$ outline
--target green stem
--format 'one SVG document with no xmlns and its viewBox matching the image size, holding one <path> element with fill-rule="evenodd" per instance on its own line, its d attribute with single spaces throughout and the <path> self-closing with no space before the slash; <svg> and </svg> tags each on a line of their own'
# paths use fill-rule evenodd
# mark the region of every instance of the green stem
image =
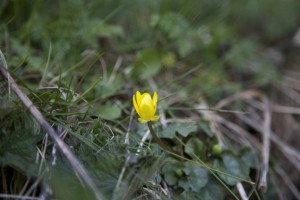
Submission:
<svg viewBox="0 0 300 200">
<path fill-rule="evenodd" d="M 167 146 L 160 138 L 159 139 L 155 132 L 152 126 L 151 122 L 147 122 L 148 127 L 150 131 L 152 137 L 157 144 L 164 150 L 168 152 L 174 152 L 169 148 L 171 147 Z"/>
</svg>

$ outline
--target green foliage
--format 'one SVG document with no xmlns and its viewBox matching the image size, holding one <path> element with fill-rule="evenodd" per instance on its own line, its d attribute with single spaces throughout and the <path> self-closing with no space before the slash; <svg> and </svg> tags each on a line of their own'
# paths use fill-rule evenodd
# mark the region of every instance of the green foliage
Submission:
<svg viewBox="0 0 300 200">
<path fill-rule="evenodd" d="M 150 50 L 147 50 L 139 51 L 137 55 L 137 59 L 134 66 L 134 75 L 139 79 L 143 80 L 147 78 L 151 77 L 155 75 L 159 72 L 159 70 L 161 67 L 161 60 L 160 55 L 157 51 L 149 49 Z"/>
<path fill-rule="evenodd" d="M 196 156 L 202 160 L 205 158 L 206 150 L 205 144 L 200 140 L 194 137 L 193 137 L 189 139 L 184 147 L 184 152 L 189 155 L 189 156 L 193 158 L 195 156 Z"/>
<path fill-rule="evenodd" d="M 192 124 L 173 124 L 169 125 L 160 132 L 158 134 L 159 137 L 166 138 L 174 139 L 176 137 L 176 133 L 184 137 L 186 137 L 191 133 L 196 131 L 197 130 L 197 126 Z"/>
<path fill-rule="evenodd" d="M 92 192 L 85 187 L 87 186 L 82 185 L 78 179 L 74 176 L 69 175 L 66 172 L 55 171 L 51 174 L 51 178 L 49 182 L 52 189 L 55 194 L 56 198 L 61 199 L 72 199 L 76 200 L 85 199 L 94 199 L 94 196 Z"/>
<path fill-rule="evenodd" d="M 180 14 L 173 12 L 169 12 L 171 13 L 165 13 L 162 15 L 155 14 L 151 17 L 150 24 L 151 26 L 159 31 L 161 31 L 170 41 L 174 41 L 179 53 L 183 57 L 189 54 L 194 49 L 195 49 L 197 43 L 194 43 L 200 39 L 197 36 L 196 31 L 191 28 L 190 29 L 190 25 L 186 19 Z"/>
<path fill-rule="evenodd" d="M 22 89 L 43 114 L 53 127 L 64 130 L 63 140 L 86 167 L 99 188 L 108 199 L 227 199 L 238 192 L 234 188 L 238 182 L 254 179 L 250 169 L 258 174 L 260 168 L 259 159 L 260 153 L 233 142 L 224 135 L 225 145 L 220 147 L 216 134 L 195 108 L 203 99 L 211 107 L 224 98 L 246 89 L 255 88 L 269 94 L 271 86 L 283 82 L 282 66 L 299 65 L 297 57 L 299 50 L 292 39 L 300 25 L 300 4 L 298 0 L 233 1 L 203 0 L 198 1 L 162 0 L 105 1 L 85 0 L 68 1 L 14 0 L 3 0 L 0 4 L 0 45 L 8 64 L 8 69 Z M 13 174 L 12 178 L 0 175 L 2 184 L 8 182 L 13 189 L 8 188 L 7 193 L 19 194 L 21 189 L 26 190 L 30 187 L 24 186 L 27 177 L 32 177 L 29 183 L 42 179 L 51 186 L 57 199 L 93 199 L 91 192 L 73 172 L 67 161 L 58 154 L 58 164 L 54 167 L 50 165 L 53 143 L 49 140 L 42 140 L 45 134 L 40 126 L 22 104 L 12 93 L 8 94 L 9 86 L 4 79 L 0 79 L 0 160 L 1 170 L 8 174 Z M 141 141 L 148 128 L 137 123 L 137 118 L 132 111 L 132 94 L 137 90 L 155 90 L 159 93 L 158 115 L 164 112 L 166 120 L 166 128 L 157 122 L 154 127 L 158 134 L 178 155 L 171 158 L 158 147 L 149 143 L 149 137 Z M 266 197 L 276 198 L 273 185 Z M 165 182 L 170 192 L 165 196 Z M 237 109 L 244 111 L 243 103 Z M 189 123 L 176 123 L 188 119 Z M 37 155 L 43 157 L 42 161 L 36 159 Z M 32 192 L 32 196 L 39 196 L 38 192 Z M 185 109 L 176 111 L 177 106 Z M 250 187 L 245 187 L 248 193 Z"/>
<path fill-rule="evenodd" d="M 247 179 L 249 174 L 249 169 L 242 160 L 235 156 L 230 153 L 223 153 L 222 156 L 222 161 L 216 159 L 215 161 L 214 159 L 214 166 L 215 168 L 220 170 L 221 171 L 229 174 L 243 179 Z M 238 179 L 234 178 L 231 177 L 227 175 L 219 174 L 222 180 L 226 182 L 225 183 L 232 186 L 236 185 L 239 181 Z"/>
<path fill-rule="evenodd" d="M 209 174 L 207 169 L 196 166 L 191 162 L 177 162 L 173 163 L 169 163 L 164 166 L 162 170 L 163 176 L 164 176 L 164 180 L 170 185 L 176 188 L 181 188 L 185 191 L 199 192 L 201 188 L 203 188 L 207 183 L 209 178 Z"/>
</svg>

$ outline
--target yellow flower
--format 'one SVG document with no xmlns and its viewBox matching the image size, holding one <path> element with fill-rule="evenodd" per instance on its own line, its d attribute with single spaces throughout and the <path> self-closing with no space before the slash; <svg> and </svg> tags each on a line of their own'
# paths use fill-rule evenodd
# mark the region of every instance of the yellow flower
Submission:
<svg viewBox="0 0 300 200">
<path fill-rule="evenodd" d="M 145 123 L 149 121 L 156 121 L 160 118 L 159 117 L 158 115 L 155 115 L 157 105 L 157 101 L 158 97 L 156 92 L 154 92 L 153 97 L 152 99 L 149 93 L 145 93 L 141 94 L 138 90 L 136 93 L 137 94 L 133 96 L 133 104 L 136 111 L 140 117 L 139 120 L 141 123 Z"/>
</svg>

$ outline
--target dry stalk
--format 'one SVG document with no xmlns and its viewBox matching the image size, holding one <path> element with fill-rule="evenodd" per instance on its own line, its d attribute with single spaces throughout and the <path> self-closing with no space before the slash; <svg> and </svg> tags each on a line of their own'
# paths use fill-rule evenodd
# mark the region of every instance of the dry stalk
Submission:
<svg viewBox="0 0 300 200">
<path fill-rule="evenodd" d="M 300 199 L 300 193 L 298 189 L 297 190 L 297 186 L 295 186 L 293 182 L 282 168 L 276 167 L 275 170 L 276 172 L 282 179 L 288 187 L 296 199 Z"/>
<path fill-rule="evenodd" d="M 241 182 L 239 182 L 239 184 L 238 182 L 236 186 L 240 195 L 242 200 L 248 200 L 248 198 L 244 188 Z"/>
</svg>

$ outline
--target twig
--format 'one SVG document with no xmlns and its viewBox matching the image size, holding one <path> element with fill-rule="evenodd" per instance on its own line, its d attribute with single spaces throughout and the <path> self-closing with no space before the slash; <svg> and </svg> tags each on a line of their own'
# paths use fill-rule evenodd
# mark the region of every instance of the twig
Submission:
<svg viewBox="0 0 300 200">
<path fill-rule="evenodd" d="M 139 155 L 144 144 L 148 137 L 150 133 L 150 132 L 148 129 L 145 134 L 144 134 L 140 143 L 139 142 L 139 147 L 138 147 L 136 155 Z"/>
<path fill-rule="evenodd" d="M 296 186 L 295 186 L 293 182 L 282 168 L 276 167 L 275 170 L 276 172 L 282 179 L 286 184 L 290 190 L 293 194 L 296 199 L 300 199 L 300 193 Z"/>
<path fill-rule="evenodd" d="M 130 145 L 129 144 L 129 135 L 132 122 L 132 118 L 134 110 L 132 107 L 131 111 L 129 124 L 127 130 L 125 137 L 125 139 L 124 144 Z"/>
<path fill-rule="evenodd" d="M 150 194 L 152 198 L 156 200 L 161 200 L 161 197 L 154 191 L 148 188 L 144 187 L 143 186 L 143 190 L 148 193 L 149 193 L 149 196 Z"/>
<path fill-rule="evenodd" d="M 295 167 L 299 172 L 300 170 L 300 152 L 292 147 L 291 147 L 280 139 L 274 132 L 272 132 L 270 138 L 272 142 L 278 146 L 278 151 L 279 149 L 282 153 L 282 155 L 286 157 Z M 253 121 L 247 117 L 245 116 L 239 115 L 238 118 L 239 118 L 244 122 L 253 128 L 257 131 L 259 131 L 263 128 L 262 127 L 258 122 Z"/>
<path fill-rule="evenodd" d="M 260 190 L 266 191 L 267 185 L 267 176 L 269 167 L 268 162 L 269 164 L 270 147 L 270 143 L 271 127 L 270 129 L 271 123 L 271 115 L 269 102 L 267 98 L 263 96 L 263 100 L 265 104 L 264 112 L 264 116 L 263 129 L 261 130 L 263 135 L 262 158 L 262 165 L 260 181 L 258 186 Z"/>
<path fill-rule="evenodd" d="M 97 187 L 87 172 L 85 168 L 72 152 L 68 146 L 61 140 L 55 131 L 46 120 L 41 113 L 33 104 L 29 98 L 24 94 L 18 86 L 15 81 L 11 76 L 8 71 L 4 69 L 5 64 L 4 66 L 3 60 L 0 60 L 0 72 L 3 77 L 10 83 L 11 88 L 34 117 L 42 127 L 50 136 L 62 153 L 69 161 L 74 170 L 77 172 L 84 181 L 93 191 L 97 199 L 104 199 L 104 196 L 98 191 Z"/>
<path fill-rule="evenodd" d="M 242 200 L 248 200 L 248 198 L 244 188 L 241 182 L 239 182 L 239 184 L 238 182 L 236 186 L 240 195 Z"/>
<path fill-rule="evenodd" d="M 298 107 L 285 106 L 279 105 L 272 105 L 271 108 L 272 108 L 272 112 L 284 113 L 289 114 L 298 114 L 299 116 L 300 112 L 300 108 Z"/>
<path fill-rule="evenodd" d="M 40 200 L 38 197 L 24 196 L 17 195 L 5 194 L 0 194 L 0 199 L 17 199 L 32 200 Z"/>
</svg>

